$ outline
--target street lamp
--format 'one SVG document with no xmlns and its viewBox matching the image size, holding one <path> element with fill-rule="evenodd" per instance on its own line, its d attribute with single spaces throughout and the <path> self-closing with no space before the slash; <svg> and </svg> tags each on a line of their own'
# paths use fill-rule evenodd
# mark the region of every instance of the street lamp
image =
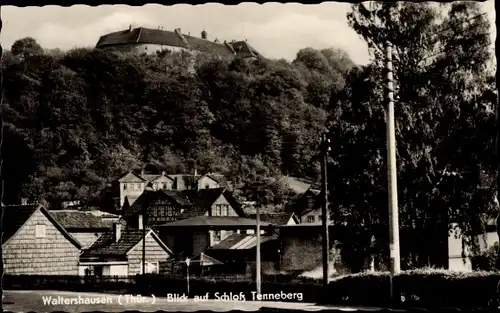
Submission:
<svg viewBox="0 0 500 313">
<path fill-rule="evenodd" d="M 186 263 L 187 275 L 187 294 L 189 297 L 189 291 L 190 287 L 189 282 L 189 269 L 190 261 L 192 261 L 188 258 L 186 258 L 185 263 Z"/>
</svg>

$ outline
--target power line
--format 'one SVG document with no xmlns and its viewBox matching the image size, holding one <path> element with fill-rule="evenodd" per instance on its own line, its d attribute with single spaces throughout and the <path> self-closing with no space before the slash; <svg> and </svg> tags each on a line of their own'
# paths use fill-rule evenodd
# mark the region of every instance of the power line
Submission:
<svg viewBox="0 0 500 313">
<path fill-rule="evenodd" d="M 433 33 L 430 37 L 436 36 L 448 30 L 453 28 L 453 26 L 457 26 L 459 25 L 458 21 L 457 23 L 453 23 L 452 25 L 445 28 L 441 30 L 434 32 Z M 468 22 L 469 22 L 478 18 L 482 16 L 487 15 L 487 13 L 484 13 L 477 15 L 465 21 Z M 440 40 L 438 38 L 437 40 L 428 44 L 424 44 L 424 46 L 431 46 Z M 488 21 L 484 22 L 478 25 L 481 25 L 488 22 Z M 477 25 L 473 26 L 476 27 Z"/>
<path fill-rule="evenodd" d="M 458 48 L 458 46 L 451 46 L 449 47 L 431 55 L 421 60 L 419 63 L 424 62 L 429 59 L 443 53 L 448 52 L 450 51 Z M 490 46 L 492 43 L 488 38 L 487 43 L 488 44 L 484 44 L 478 47 L 477 50 L 478 50 L 484 47 Z"/>
</svg>

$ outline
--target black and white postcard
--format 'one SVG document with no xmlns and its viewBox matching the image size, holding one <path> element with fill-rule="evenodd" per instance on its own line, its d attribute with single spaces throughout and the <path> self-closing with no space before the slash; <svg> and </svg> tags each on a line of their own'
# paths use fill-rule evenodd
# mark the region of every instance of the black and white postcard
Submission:
<svg viewBox="0 0 500 313">
<path fill-rule="evenodd" d="M 0 44 L 1 163 L 2 309 L 14 312 L 167 311 L 352 310 L 468 308 L 500 308 L 499 116 L 495 48 L 496 34 L 494 1 L 479 2 L 366 2 L 200 4 L 29 6 L 1 5 Z"/>
</svg>

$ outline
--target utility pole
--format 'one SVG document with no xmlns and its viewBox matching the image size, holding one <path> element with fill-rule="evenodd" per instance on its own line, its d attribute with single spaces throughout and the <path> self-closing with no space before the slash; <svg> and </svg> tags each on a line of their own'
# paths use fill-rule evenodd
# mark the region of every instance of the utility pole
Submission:
<svg viewBox="0 0 500 313">
<path fill-rule="evenodd" d="M 387 85 L 387 104 L 386 113 L 387 121 L 386 125 L 387 137 L 387 159 L 388 175 L 389 225 L 390 263 L 390 287 L 391 299 L 393 296 L 393 290 L 392 277 L 400 272 L 400 255 L 399 232 L 398 211 L 397 178 L 396 155 L 395 125 L 394 112 L 394 99 L 393 78 L 392 55 L 392 44 L 387 40 L 385 48 L 386 55 Z"/>
<path fill-rule="evenodd" d="M 256 207 L 256 291 L 259 296 L 261 293 L 261 246 L 260 241 L 261 243 L 260 232 L 260 205 L 259 203 Z"/>
<path fill-rule="evenodd" d="M 142 246 L 142 274 L 145 275 L 146 273 L 146 217 L 145 219 L 146 214 L 146 210 L 147 209 L 143 208 L 142 215 L 142 234 L 143 239 Z"/>
<path fill-rule="evenodd" d="M 323 246 L 323 252 L 322 256 L 323 260 L 323 283 L 324 287 L 327 287 L 329 283 L 329 219 L 328 200 L 327 175 L 328 153 L 331 149 L 329 145 L 330 142 L 325 133 L 322 139 L 322 158 L 321 162 L 322 182 L 322 189 L 324 198 L 322 202 L 322 214 L 323 238 L 322 242 Z"/>
</svg>

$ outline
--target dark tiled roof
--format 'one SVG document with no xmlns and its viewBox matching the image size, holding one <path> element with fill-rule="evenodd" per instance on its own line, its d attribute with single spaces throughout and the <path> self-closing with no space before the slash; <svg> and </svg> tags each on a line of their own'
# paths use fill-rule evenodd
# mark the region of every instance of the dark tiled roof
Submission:
<svg viewBox="0 0 500 313">
<path fill-rule="evenodd" d="M 189 190 L 184 190 L 183 192 L 190 201 L 192 203 L 192 207 L 185 211 L 181 214 L 181 218 L 186 218 L 196 216 L 203 215 L 223 193 L 226 190 L 223 188 L 210 188 L 212 189 Z"/>
<path fill-rule="evenodd" d="M 38 204 L 31 205 L 21 205 L 3 206 L 2 229 L 3 233 L 2 240 L 2 244 L 8 241 L 26 222 L 37 210 L 40 210 L 53 225 L 75 246 L 80 249 L 81 247 L 80 243 L 66 231 L 50 213 L 42 206 Z"/>
<path fill-rule="evenodd" d="M 188 42 L 191 49 L 203 52 L 227 55 L 229 56 L 234 54 L 233 51 L 223 44 L 217 43 L 200 38 L 184 35 Z"/>
<path fill-rule="evenodd" d="M 156 227 L 199 227 L 214 226 L 218 227 L 231 226 L 256 226 L 256 220 L 250 219 L 234 216 L 197 216 L 172 222 L 163 224 Z M 272 224 L 264 222 L 260 225 L 264 227 L 272 225 Z"/>
<path fill-rule="evenodd" d="M 261 222 L 262 221 L 271 223 L 275 225 L 286 225 L 288 222 L 294 215 L 293 213 L 269 213 L 265 214 L 259 214 Z M 249 217 L 252 219 L 256 219 L 256 214 L 251 214 Z"/>
<path fill-rule="evenodd" d="M 190 200 L 187 196 L 183 191 L 169 190 L 161 190 L 165 195 L 173 200 L 179 205 L 184 207 L 185 206 L 191 206 L 192 204 Z"/>
<path fill-rule="evenodd" d="M 109 229 L 110 224 L 105 222 L 99 217 L 95 215 L 90 212 L 85 212 L 73 210 L 54 210 L 50 212 L 62 227 L 69 231 L 74 230 L 87 230 L 91 231 L 98 230 L 104 230 Z"/>
<path fill-rule="evenodd" d="M 242 57 L 257 57 L 261 55 L 252 47 L 245 41 L 238 41 L 236 42 L 232 42 L 231 45 L 237 54 L 238 55 Z"/>
<path fill-rule="evenodd" d="M 228 237 L 216 245 L 210 248 L 214 250 L 242 250 L 251 249 L 256 247 L 256 243 L 257 235 L 255 234 L 233 234 Z M 277 236 L 269 236 L 261 235 L 260 239 L 262 244 L 277 239 Z"/>
<path fill-rule="evenodd" d="M 113 232 L 108 232 L 100 236 L 94 243 L 94 244 L 83 252 L 81 256 L 83 258 L 94 256 L 124 256 L 133 248 L 142 241 L 143 235 L 143 230 L 133 229 L 122 229 L 120 240 L 116 241 L 115 240 Z M 171 253 L 171 251 L 161 242 L 153 231 L 147 229 L 147 236 L 153 236 L 167 252 Z"/>
<path fill-rule="evenodd" d="M 171 190 L 166 190 L 162 189 L 156 191 L 146 190 L 135 200 L 131 206 L 125 209 L 124 216 L 132 216 L 140 212 L 146 208 L 154 202 L 160 199 L 168 199 L 176 204 L 181 207 L 192 206 L 192 204 L 186 196 L 183 191 Z"/>
<path fill-rule="evenodd" d="M 222 195 L 226 198 L 231 206 L 239 216 L 246 216 L 241 205 L 237 200 L 233 198 L 231 193 L 226 191 L 224 188 L 210 188 L 212 189 L 188 190 L 166 190 L 164 189 L 156 191 L 146 191 L 129 207 L 125 209 L 124 216 L 132 216 L 138 213 L 159 199 L 167 199 L 180 207 L 184 208 L 184 211 L 179 218 L 188 218 L 205 214 L 211 207 L 216 200 Z"/>
<path fill-rule="evenodd" d="M 41 207 L 37 204 L 35 205 L 30 205 L 8 206 L 3 206 L 2 231 L 3 229 L 3 242 L 5 242 L 16 233 L 33 214 L 36 211 Z"/>
<path fill-rule="evenodd" d="M 242 57 L 250 57 L 261 56 L 258 52 L 245 41 L 231 42 L 223 43 L 215 42 L 192 36 L 183 34 L 179 32 L 139 27 L 140 28 L 128 29 L 111 33 L 101 36 L 96 44 L 96 48 L 103 48 L 128 44 L 153 44 L 178 47 L 204 52 L 219 54 L 230 56 L 236 54 Z"/>
</svg>

